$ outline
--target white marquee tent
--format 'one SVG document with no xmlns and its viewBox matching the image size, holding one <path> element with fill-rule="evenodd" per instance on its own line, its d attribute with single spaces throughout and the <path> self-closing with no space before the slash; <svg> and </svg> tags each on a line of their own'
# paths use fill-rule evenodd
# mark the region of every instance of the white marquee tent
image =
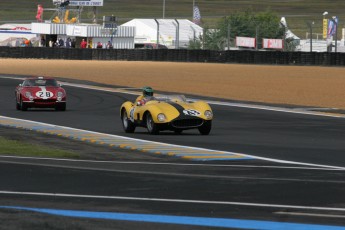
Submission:
<svg viewBox="0 0 345 230">
<path fill-rule="evenodd" d="M 134 19 L 130 21 L 123 24 L 122 26 L 133 26 L 136 28 L 135 39 L 135 44 L 150 43 L 157 43 L 157 37 L 160 39 L 158 43 L 166 46 L 169 48 L 176 48 L 177 41 L 179 41 L 179 48 L 186 48 L 190 40 L 197 39 L 203 34 L 203 28 L 196 24 L 186 19 Z M 159 34 L 159 38 L 157 35 Z"/>
<path fill-rule="evenodd" d="M 0 26 L 0 46 L 18 46 L 22 43 L 23 39 L 34 40 L 37 38 L 37 35 L 31 31 L 31 24 L 3 24 L 1 25 Z"/>
</svg>

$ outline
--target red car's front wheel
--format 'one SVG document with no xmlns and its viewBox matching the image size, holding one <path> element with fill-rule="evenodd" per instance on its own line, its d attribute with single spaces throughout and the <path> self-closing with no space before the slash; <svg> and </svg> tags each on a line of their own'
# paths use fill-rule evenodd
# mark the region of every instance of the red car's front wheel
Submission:
<svg viewBox="0 0 345 230">
<path fill-rule="evenodd" d="M 20 108 L 22 111 L 26 111 L 27 110 L 27 106 L 26 103 L 23 102 L 22 98 L 20 98 Z"/>
</svg>

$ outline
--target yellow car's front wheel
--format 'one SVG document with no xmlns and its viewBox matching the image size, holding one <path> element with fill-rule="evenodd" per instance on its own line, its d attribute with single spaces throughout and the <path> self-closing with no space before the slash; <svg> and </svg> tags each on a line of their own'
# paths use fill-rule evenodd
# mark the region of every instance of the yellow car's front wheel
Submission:
<svg viewBox="0 0 345 230">
<path fill-rule="evenodd" d="M 146 116 L 146 126 L 149 133 L 155 135 L 159 133 L 159 129 L 157 124 L 154 121 L 152 117 L 151 113 L 148 113 Z"/>
<path fill-rule="evenodd" d="M 135 126 L 133 122 L 129 119 L 128 120 L 127 114 L 125 109 L 123 109 L 121 113 L 121 118 L 123 126 L 124 131 L 127 133 L 133 133 L 135 129 Z"/>
<path fill-rule="evenodd" d="M 206 120 L 208 121 L 204 121 L 203 125 L 198 128 L 199 131 L 201 135 L 208 135 L 210 133 L 212 125 L 212 121 L 210 120 Z"/>
</svg>

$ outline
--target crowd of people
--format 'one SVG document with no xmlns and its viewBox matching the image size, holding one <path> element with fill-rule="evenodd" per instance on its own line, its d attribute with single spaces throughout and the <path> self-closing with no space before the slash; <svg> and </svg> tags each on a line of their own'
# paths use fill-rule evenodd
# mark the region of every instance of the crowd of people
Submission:
<svg viewBox="0 0 345 230">
<path fill-rule="evenodd" d="M 105 44 L 105 48 L 101 42 L 98 42 L 96 48 L 100 49 L 104 48 L 108 49 L 112 49 L 113 47 L 112 43 L 109 41 L 108 41 L 106 45 Z"/>
<path fill-rule="evenodd" d="M 38 47 L 36 46 L 40 47 L 61 48 L 87 48 L 108 49 L 113 49 L 113 45 L 111 41 L 105 42 L 107 43 L 103 43 L 99 41 L 95 44 L 92 43 L 92 39 L 82 39 L 78 44 L 78 41 L 74 38 L 72 38 L 68 37 L 67 39 L 59 38 L 56 39 L 52 38 L 46 38 L 42 36 L 42 37 L 39 38 L 33 41 L 29 40 L 25 38 L 17 39 L 16 41 L 16 45 L 14 46 L 29 47 L 33 46 Z"/>
<path fill-rule="evenodd" d="M 75 39 L 67 38 L 67 40 L 65 41 L 61 38 L 60 38 L 55 41 L 52 39 L 51 38 L 48 44 L 49 47 L 54 47 L 75 48 L 76 46 L 76 41 Z M 42 37 L 41 41 L 41 45 L 42 47 L 46 46 L 44 37 L 43 39 Z"/>
<path fill-rule="evenodd" d="M 68 37 L 65 41 L 61 38 L 59 38 L 55 41 L 52 39 L 49 40 L 48 44 L 46 44 L 46 40 L 43 38 L 41 38 L 40 45 L 42 47 L 51 47 L 70 48 L 92 48 L 92 41 L 90 42 L 89 40 L 89 43 L 86 39 L 82 39 L 78 46 L 77 44 L 76 46 L 76 40 Z M 113 47 L 111 41 L 108 41 L 104 46 L 103 43 L 97 41 L 96 48 L 101 49 L 103 48 L 108 49 L 112 49 Z"/>
</svg>

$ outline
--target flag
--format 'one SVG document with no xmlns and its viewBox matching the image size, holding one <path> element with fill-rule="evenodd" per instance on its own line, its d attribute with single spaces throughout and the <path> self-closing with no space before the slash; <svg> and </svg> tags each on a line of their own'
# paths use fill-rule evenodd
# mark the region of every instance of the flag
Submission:
<svg viewBox="0 0 345 230">
<path fill-rule="evenodd" d="M 200 11 L 198 7 L 199 6 L 194 6 L 193 13 L 193 22 L 196 24 L 200 24 L 201 20 L 201 16 Z"/>
<path fill-rule="evenodd" d="M 328 37 L 334 36 L 336 33 L 338 23 L 338 19 L 337 17 L 333 17 L 333 19 L 329 20 L 328 23 L 328 31 L 327 33 Z"/>
<path fill-rule="evenodd" d="M 42 20 L 43 9 L 42 5 L 38 5 L 36 18 L 40 23 Z"/>
</svg>

